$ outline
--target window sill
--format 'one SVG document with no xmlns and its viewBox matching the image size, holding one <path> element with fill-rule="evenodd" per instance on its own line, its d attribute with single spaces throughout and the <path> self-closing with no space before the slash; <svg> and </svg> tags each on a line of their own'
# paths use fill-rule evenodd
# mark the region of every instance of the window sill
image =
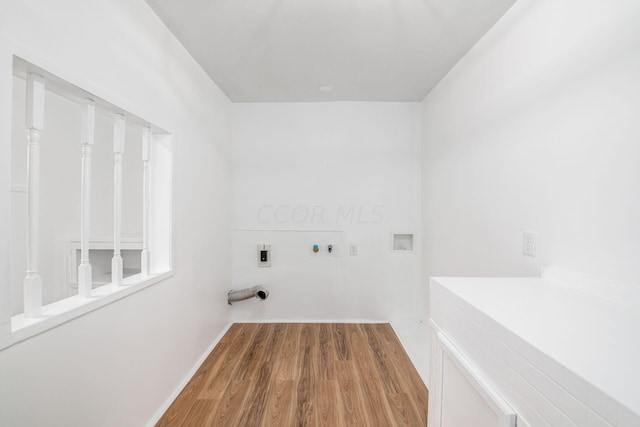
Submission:
<svg viewBox="0 0 640 427">
<path fill-rule="evenodd" d="M 172 270 L 162 273 L 145 276 L 138 274 L 123 279 L 123 285 L 117 288 L 107 285 L 99 287 L 93 290 L 93 295 L 88 298 L 81 297 L 77 295 L 58 301 L 42 307 L 42 316 L 35 318 L 26 318 L 21 314 L 11 317 L 11 333 L 8 338 L 0 344 L 0 350 L 4 349 L 83 315 L 148 287 L 173 276 Z"/>
</svg>

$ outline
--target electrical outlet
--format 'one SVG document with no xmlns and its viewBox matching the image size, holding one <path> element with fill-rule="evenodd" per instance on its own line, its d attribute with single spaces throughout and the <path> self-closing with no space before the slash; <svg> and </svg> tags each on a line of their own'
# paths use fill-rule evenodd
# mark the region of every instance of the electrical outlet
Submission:
<svg viewBox="0 0 640 427">
<path fill-rule="evenodd" d="M 359 246 L 353 244 L 349 245 L 349 252 L 350 256 L 357 256 L 358 254 L 358 247 Z"/>
<path fill-rule="evenodd" d="M 522 247 L 522 253 L 528 256 L 535 257 L 536 253 L 536 234 L 533 232 L 523 232 Z"/>
</svg>

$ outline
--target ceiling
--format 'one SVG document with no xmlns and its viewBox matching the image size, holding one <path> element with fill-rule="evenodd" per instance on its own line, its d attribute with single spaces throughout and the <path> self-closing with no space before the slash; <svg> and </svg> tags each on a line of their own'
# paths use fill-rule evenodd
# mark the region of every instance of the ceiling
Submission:
<svg viewBox="0 0 640 427">
<path fill-rule="evenodd" d="M 174 34 L 233 102 L 342 101 L 421 101 L 426 95 L 457 62 L 495 23 L 516 0 L 171 0 L 146 0 Z"/>
</svg>

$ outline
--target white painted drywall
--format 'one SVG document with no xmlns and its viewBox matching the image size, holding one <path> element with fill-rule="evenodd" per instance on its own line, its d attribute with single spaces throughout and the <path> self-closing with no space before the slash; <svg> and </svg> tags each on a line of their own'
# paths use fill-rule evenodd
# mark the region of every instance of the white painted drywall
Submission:
<svg viewBox="0 0 640 427">
<path fill-rule="evenodd" d="M 423 101 L 423 250 L 424 284 L 428 276 L 512 276 L 539 275 L 541 266 L 554 265 L 639 286 L 640 280 L 640 55 L 640 3 L 633 0 L 598 1 L 594 0 L 543 1 L 520 0 Z M 522 255 L 522 231 L 537 232 L 537 254 L 535 258 Z"/>
<path fill-rule="evenodd" d="M 175 188 L 174 277 L 0 352 L 0 425 L 144 425 L 164 403 L 227 324 L 230 314 L 225 298 L 231 279 L 231 190 L 230 103 L 142 0 L 66 0 L 62 2 L 32 0 L 21 2 L 3 2 L 0 17 L 0 187 L 0 318 L 5 320 L 8 313 L 8 267 L 12 64 L 12 55 L 16 50 L 28 60 L 171 132 L 175 139 Z M 0 324 L 0 334 L 7 325 Z"/>
<path fill-rule="evenodd" d="M 420 263 L 419 249 L 412 253 L 392 253 L 390 239 L 391 231 L 414 231 L 420 238 L 420 103 L 327 103 L 233 104 L 234 215 L 233 280 L 234 289 L 262 284 L 272 292 L 264 304 L 253 300 L 233 304 L 235 319 L 268 320 L 383 320 L 417 318 L 416 300 L 419 291 Z M 272 266 L 267 268 L 257 267 L 257 244 L 272 244 Z M 359 255 L 349 257 L 348 244 L 357 244 Z M 312 250 L 312 244 L 320 244 L 320 253 L 314 254 Z M 327 250 L 327 244 L 334 244 L 335 252 L 330 256 Z"/>
<path fill-rule="evenodd" d="M 42 132 L 40 173 L 41 211 L 39 226 L 40 230 L 39 273 L 43 281 L 43 304 L 48 304 L 77 293 L 77 289 L 70 287 L 69 256 L 68 243 L 80 240 L 80 188 L 81 166 L 80 125 L 81 105 L 47 90 L 45 100 L 45 126 Z M 13 105 L 11 143 L 11 189 L 11 231 L 10 254 L 11 312 L 15 315 L 23 312 L 23 280 L 26 274 L 27 188 L 27 147 L 25 125 L 25 96 L 26 82 L 18 77 L 13 77 Z M 113 119 L 99 112 L 96 116 L 95 143 L 92 150 L 92 181 L 91 240 L 113 241 Z M 142 242 L 142 131 L 138 128 L 127 125 L 125 151 L 123 158 L 123 203 L 122 230 L 124 240 Z"/>
</svg>

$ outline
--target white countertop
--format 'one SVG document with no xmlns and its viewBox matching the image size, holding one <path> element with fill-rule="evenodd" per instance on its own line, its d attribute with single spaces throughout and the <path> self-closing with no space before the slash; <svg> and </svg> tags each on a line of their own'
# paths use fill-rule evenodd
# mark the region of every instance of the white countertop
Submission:
<svg viewBox="0 0 640 427">
<path fill-rule="evenodd" d="M 541 278 L 434 278 L 438 283 L 530 344 L 637 414 L 640 414 L 640 312 L 630 307 L 614 303 Z"/>
</svg>

